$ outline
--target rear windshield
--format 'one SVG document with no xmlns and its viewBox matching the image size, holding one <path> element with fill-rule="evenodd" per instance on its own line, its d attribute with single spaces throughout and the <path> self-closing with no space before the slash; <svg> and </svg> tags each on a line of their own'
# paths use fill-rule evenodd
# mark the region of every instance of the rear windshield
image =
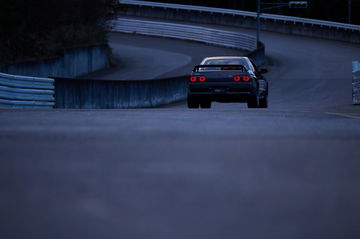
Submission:
<svg viewBox="0 0 360 239">
<path fill-rule="evenodd" d="M 202 65 L 242 65 L 247 69 L 245 70 L 255 71 L 255 70 L 245 58 L 221 58 L 217 59 L 209 59 L 202 63 Z M 222 70 L 220 69 L 212 69 L 215 70 Z M 209 68 L 208 71 L 210 70 Z"/>
<path fill-rule="evenodd" d="M 245 60 L 241 59 L 211 59 L 207 60 L 202 64 L 207 65 L 243 65 L 247 62 Z"/>
<path fill-rule="evenodd" d="M 199 66 L 195 68 L 195 71 L 197 72 L 201 72 L 218 71 L 242 71 L 242 72 L 246 71 L 245 67 L 242 65 L 237 65 L 239 64 L 233 65 L 228 64 L 226 65 L 219 66 L 215 65 L 215 66 L 210 65 L 206 67 Z"/>
</svg>

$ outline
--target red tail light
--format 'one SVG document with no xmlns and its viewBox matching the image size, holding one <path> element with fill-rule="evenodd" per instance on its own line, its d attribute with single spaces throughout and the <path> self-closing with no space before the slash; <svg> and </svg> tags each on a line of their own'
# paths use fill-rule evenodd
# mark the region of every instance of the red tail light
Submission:
<svg viewBox="0 0 360 239">
<path fill-rule="evenodd" d="M 243 79 L 244 82 L 246 82 L 250 81 L 250 77 L 248 76 L 244 76 Z"/>
<path fill-rule="evenodd" d="M 191 82 L 196 82 L 197 80 L 198 79 L 194 76 L 191 76 L 190 79 Z"/>
<path fill-rule="evenodd" d="M 240 76 L 234 76 L 234 81 L 238 82 L 242 79 L 241 78 Z"/>
<path fill-rule="evenodd" d="M 206 77 L 204 76 L 200 76 L 199 79 L 200 82 L 202 82 L 206 81 Z"/>
</svg>

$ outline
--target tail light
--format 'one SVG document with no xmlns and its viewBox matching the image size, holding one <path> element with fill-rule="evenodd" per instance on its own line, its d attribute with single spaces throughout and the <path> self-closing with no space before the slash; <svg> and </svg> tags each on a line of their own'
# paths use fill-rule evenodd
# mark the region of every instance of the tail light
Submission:
<svg viewBox="0 0 360 239">
<path fill-rule="evenodd" d="M 245 76 L 241 77 L 236 75 L 236 76 L 233 77 L 233 80 L 237 82 L 240 82 L 242 80 L 244 82 L 249 82 L 250 81 L 250 77 L 249 76 Z"/>
<path fill-rule="evenodd" d="M 206 81 L 206 77 L 205 76 L 201 76 L 197 78 L 196 76 L 191 76 L 190 78 L 190 82 L 197 82 L 198 79 L 200 82 L 205 82 Z"/>
<path fill-rule="evenodd" d="M 244 82 L 246 82 L 250 81 L 250 77 L 248 76 L 244 76 L 243 79 Z"/>
</svg>

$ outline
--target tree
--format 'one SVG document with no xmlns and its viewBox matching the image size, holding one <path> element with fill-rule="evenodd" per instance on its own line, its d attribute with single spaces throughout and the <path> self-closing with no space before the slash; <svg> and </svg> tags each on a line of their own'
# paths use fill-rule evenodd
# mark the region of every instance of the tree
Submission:
<svg viewBox="0 0 360 239">
<path fill-rule="evenodd" d="M 306 9 L 293 9 L 285 8 L 275 9 L 268 12 L 270 13 L 294 16 L 317 19 L 348 23 L 348 0 L 334 0 L 330 1 L 326 0 L 307 0 L 309 3 L 309 7 Z M 159 2 L 177 3 L 195 5 L 201 5 L 213 7 L 236 9 L 248 11 L 256 11 L 256 0 L 225 0 L 219 1 L 213 0 L 209 1 L 193 0 L 156 0 Z M 360 0 L 352 0 L 353 17 L 352 22 L 354 24 L 360 24 L 360 15 L 355 13 L 355 9 L 360 9 Z M 288 0 L 263 0 L 263 2 L 288 2 Z M 157 1 L 155 0 L 148 0 L 151 1 Z"/>
<path fill-rule="evenodd" d="M 114 17 L 114 10 L 117 6 L 118 0 L 66 0 L 62 1 L 56 0 L 1 0 L 0 7 L 0 62 L 5 63 L 30 59 L 53 57 L 62 53 L 64 49 L 79 46 L 106 43 L 107 21 Z"/>
</svg>

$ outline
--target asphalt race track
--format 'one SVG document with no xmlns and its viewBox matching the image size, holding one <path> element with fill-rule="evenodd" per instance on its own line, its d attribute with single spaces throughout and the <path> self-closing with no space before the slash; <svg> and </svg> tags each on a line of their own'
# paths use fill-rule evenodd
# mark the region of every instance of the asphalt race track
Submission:
<svg viewBox="0 0 360 239">
<path fill-rule="evenodd" d="M 266 76 L 270 83 L 270 107 L 266 109 L 247 109 L 244 104 L 224 104 L 214 103 L 212 109 L 188 110 L 184 102 L 155 109 L 107 110 L 0 110 L 0 239 L 21 238 L 69 238 L 179 239 L 192 238 L 201 239 L 238 238 L 261 239 L 360 238 L 360 107 L 351 106 L 351 61 L 360 59 L 360 45 L 263 32 L 262 38 L 266 45 L 270 72 Z M 161 51 L 163 64 L 172 66 L 170 71 L 156 66 L 156 72 L 147 71 L 148 78 L 188 72 L 204 55 L 231 55 L 239 53 L 233 50 L 176 40 L 130 35 L 112 34 L 112 44 L 120 47 L 129 46 L 136 52 L 150 56 L 149 52 Z M 132 77 L 137 80 L 142 71 L 131 72 L 123 68 L 117 72 L 113 70 L 97 73 L 96 77 Z M 179 67 L 174 69 L 174 56 L 180 56 Z M 136 55 L 128 52 L 128 57 L 136 60 Z M 138 48 L 148 48 L 142 52 Z"/>
</svg>

